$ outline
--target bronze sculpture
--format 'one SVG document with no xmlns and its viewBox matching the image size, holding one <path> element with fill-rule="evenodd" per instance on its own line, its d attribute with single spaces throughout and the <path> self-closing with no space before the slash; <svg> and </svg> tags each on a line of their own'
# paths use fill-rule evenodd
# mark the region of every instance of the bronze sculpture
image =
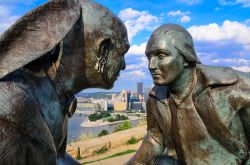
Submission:
<svg viewBox="0 0 250 165">
<path fill-rule="evenodd" d="M 68 164 L 80 164 L 65 152 L 67 141 L 67 126 L 68 118 L 72 116 L 76 107 L 76 101 L 73 95 L 84 89 L 92 87 L 110 89 L 118 75 L 120 70 L 125 68 L 124 54 L 126 53 L 129 47 L 126 28 L 119 18 L 106 8 L 88 0 L 52 0 L 31 11 L 19 20 L 1 36 L 0 41 L 0 105 L 0 164 L 9 165 L 22 165 L 33 164 L 37 165 Z"/>
<path fill-rule="evenodd" d="M 156 164 L 160 165 L 167 164 L 210 165 L 250 164 L 249 155 L 250 133 L 250 74 L 236 71 L 228 67 L 214 67 L 202 65 L 197 57 L 194 49 L 192 37 L 185 29 L 180 26 L 172 24 L 165 24 L 156 29 L 151 36 L 147 44 L 146 51 L 146 55 L 149 60 L 149 67 L 155 86 L 150 93 L 150 97 L 147 102 L 147 118 L 148 132 L 143 141 L 139 149 L 133 157 L 127 164 L 131 165 L 140 164 Z"/>
</svg>

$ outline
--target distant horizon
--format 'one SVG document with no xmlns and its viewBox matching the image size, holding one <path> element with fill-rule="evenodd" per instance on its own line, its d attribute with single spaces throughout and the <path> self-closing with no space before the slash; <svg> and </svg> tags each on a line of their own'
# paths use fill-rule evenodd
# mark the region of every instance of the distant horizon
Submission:
<svg viewBox="0 0 250 165">
<path fill-rule="evenodd" d="M 82 93 L 93 93 L 100 92 L 113 93 L 111 92 L 118 93 L 123 91 L 121 90 L 129 90 L 134 93 L 136 92 L 136 85 L 134 89 L 135 90 L 129 89 L 121 89 L 120 91 L 116 90 L 118 91 L 115 91 L 112 89 L 109 90 L 97 88 L 92 88 L 83 90 L 77 94 Z M 150 89 L 153 87 L 145 86 L 144 85 L 143 83 L 143 91 L 144 89 L 145 88 L 150 88 Z"/>
</svg>

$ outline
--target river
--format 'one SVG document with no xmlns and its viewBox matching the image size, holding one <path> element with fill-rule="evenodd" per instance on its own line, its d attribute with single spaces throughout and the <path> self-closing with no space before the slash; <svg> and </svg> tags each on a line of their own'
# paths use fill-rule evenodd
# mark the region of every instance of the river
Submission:
<svg viewBox="0 0 250 165">
<path fill-rule="evenodd" d="M 75 113 L 72 118 L 69 119 L 68 128 L 68 143 L 69 143 L 78 139 L 80 139 L 79 138 L 81 134 L 97 136 L 101 131 L 105 129 L 106 130 L 110 133 L 112 133 L 117 125 L 121 124 L 119 123 L 112 123 L 105 125 L 96 126 L 92 127 L 85 127 L 81 125 L 88 120 L 88 116 L 90 113 L 90 111 L 86 111 L 82 113 Z M 140 123 L 140 119 L 135 119 L 137 120 L 131 120 L 132 125 L 133 127 L 139 124 Z"/>
</svg>

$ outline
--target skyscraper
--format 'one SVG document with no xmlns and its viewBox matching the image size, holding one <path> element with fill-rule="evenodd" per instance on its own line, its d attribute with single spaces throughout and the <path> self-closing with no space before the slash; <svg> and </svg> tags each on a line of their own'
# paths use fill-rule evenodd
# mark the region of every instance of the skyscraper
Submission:
<svg viewBox="0 0 250 165">
<path fill-rule="evenodd" d="M 137 82 L 137 92 L 138 96 L 141 95 L 142 97 L 143 93 L 143 82 Z"/>
</svg>

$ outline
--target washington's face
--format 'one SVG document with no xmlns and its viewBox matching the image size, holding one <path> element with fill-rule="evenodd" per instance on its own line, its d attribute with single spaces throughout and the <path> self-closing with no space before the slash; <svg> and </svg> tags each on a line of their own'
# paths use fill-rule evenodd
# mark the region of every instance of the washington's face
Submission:
<svg viewBox="0 0 250 165">
<path fill-rule="evenodd" d="M 184 68 L 183 63 L 184 65 L 184 59 L 183 57 L 177 50 L 173 45 L 173 41 L 171 36 L 170 36 L 166 34 L 161 36 L 157 35 L 152 35 L 147 44 L 146 50 L 146 54 L 148 58 L 149 62 L 149 66 L 148 67 L 152 76 L 155 85 L 171 85 L 181 74 Z"/>
</svg>

